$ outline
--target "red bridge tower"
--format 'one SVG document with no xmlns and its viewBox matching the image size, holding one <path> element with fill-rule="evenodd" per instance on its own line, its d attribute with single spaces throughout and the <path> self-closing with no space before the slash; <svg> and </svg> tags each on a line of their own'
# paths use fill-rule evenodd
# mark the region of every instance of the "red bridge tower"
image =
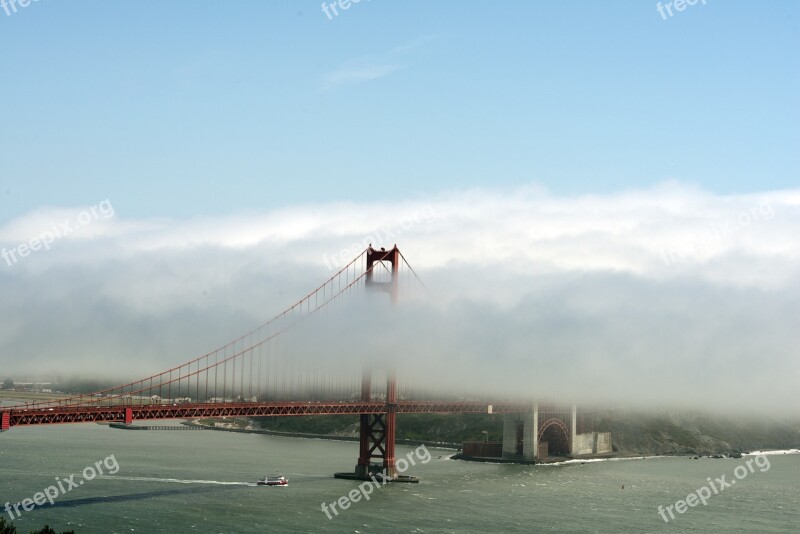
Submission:
<svg viewBox="0 0 800 534">
<path fill-rule="evenodd" d="M 340 478 L 350 478 L 367 479 L 378 472 L 393 479 L 398 478 L 395 462 L 395 439 L 397 400 L 396 374 L 391 368 L 386 374 L 386 413 L 360 415 L 360 452 L 354 474 L 335 474 Z M 401 256 L 396 244 L 391 250 L 382 249 L 378 251 L 369 246 L 366 255 L 366 277 L 365 282 L 368 288 L 384 290 L 390 294 L 393 304 L 397 301 L 398 278 Z M 378 262 L 387 262 L 391 264 L 391 278 L 389 282 L 378 282 L 373 279 L 373 269 Z M 365 370 L 362 375 L 361 401 L 371 401 L 372 370 Z M 373 464 L 373 459 L 378 461 Z"/>
</svg>

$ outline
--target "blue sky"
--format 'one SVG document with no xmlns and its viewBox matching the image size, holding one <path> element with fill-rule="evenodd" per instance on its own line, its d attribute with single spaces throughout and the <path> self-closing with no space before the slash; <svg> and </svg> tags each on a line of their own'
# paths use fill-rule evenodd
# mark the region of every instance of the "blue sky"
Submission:
<svg viewBox="0 0 800 534">
<path fill-rule="evenodd" d="M 9 15 L 0 9 L 0 79 L 4 91 L 0 111 L 0 222 L 44 206 L 84 206 L 109 198 L 121 216 L 187 218 L 262 211 L 295 204 L 425 198 L 438 192 L 484 186 L 512 189 L 533 182 L 563 196 L 646 188 L 674 179 L 724 195 L 796 187 L 800 162 L 799 3 L 707 0 L 663 20 L 653 2 L 472 2 L 364 0 L 329 21 L 317 1 L 273 2 L 129 2 L 40 0 Z"/>
</svg>

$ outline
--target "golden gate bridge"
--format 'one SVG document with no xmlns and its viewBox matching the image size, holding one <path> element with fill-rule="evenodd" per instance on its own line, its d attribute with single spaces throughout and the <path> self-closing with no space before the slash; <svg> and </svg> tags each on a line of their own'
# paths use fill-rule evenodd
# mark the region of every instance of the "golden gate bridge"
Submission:
<svg viewBox="0 0 800 534">
<path fill-rule="evenodd" d="M 286 371 L 292 362 L 279 360 L 281 340 L 301 323 L 311 317 L 342 310 L 346 299 L 356 298 L 367 292 L 385 293 L 396 303 L 405 283 L 423 284 L 398 248 L 375 250 L 371 245 L 315 289 L 265 323 L 212 351 L 152 376 L 89 394 L 82 394 L 54 400 L 0 407 L 0 430 L 5 431 L 16 426 L 100 422 L 119 422 L 127 424 L 144 420 L 234 417 L 294 416 L 351 414 L 360 416 L 360 449 L 354 476 L 364 478 L 379 471 L 388 477 L 396 477 L 395 451 L 396 414 L 413 413 L 444 414 L 467 413 L 530 414 L 532 403 L 421 399 L 413 399 L 407 394 L 399 396 L 395 369 L 389 364 L 383 368 L 385 383 L 374 388 L 375 368 L 362 369 L 360 379 L 343 379 L 341 373 L 325 369 L 319 362 L 311 369 Z M 547 425 L 562 430 L 561 440 L 571 438 L 566 434 L 569 414 L 557 420 L 548 420 Z M 540 439 L 546 429 L 537 424 L 535 433 Z"/>
</svg>

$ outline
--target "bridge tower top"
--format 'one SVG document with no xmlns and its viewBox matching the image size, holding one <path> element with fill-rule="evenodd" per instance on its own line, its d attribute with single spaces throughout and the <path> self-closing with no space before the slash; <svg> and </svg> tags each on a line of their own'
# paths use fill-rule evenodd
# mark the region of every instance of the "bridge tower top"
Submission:
<svg viewBox="0 0 800 534">
<path fill-rule="evenodd" d="M 380 250 L 375 250 L 370 243 L 366 251 L 366 273 L 365 284 L 374 288 L 378 288 L 386 291 L 391 295 L 392 303 L 397 301 L 399 271 L 401 257 L 400 252 L 396 244 L 389 251 L 382 247 Z M 391 264 L 391 278 L 389 282 L 378 282 L 373 279 L 375 264 L 377 262 L 387 262 Z"/>
</svg>

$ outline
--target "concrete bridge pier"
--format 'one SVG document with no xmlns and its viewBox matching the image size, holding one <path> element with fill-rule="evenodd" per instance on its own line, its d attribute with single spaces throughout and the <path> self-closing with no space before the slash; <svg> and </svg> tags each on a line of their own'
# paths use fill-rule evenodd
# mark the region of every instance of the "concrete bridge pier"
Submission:
<svg viewBox="0 0 800 534">
<path fill-rule="evenodd" d="M 518 434 L 520 420 L 518 414 L 505 414 L 504 417 L 503 431 L 502 448 L 502 456 L 505 458 L 509 458 L 514 457 L 521 453 L 521 451 L 518 452 L 517 446 L 521 438 Z"/>
<path fill-rule="evenodd" d="M 536 403 L 534 403 L 533 410 L 528 413 L 522 414 L 523 424 L 523 460 L 530 461 L 539 460 L 538 447 L 538 411 L 536 408 Z"/>
<path fill-rule="evenodd" d="M 569 446 L 570 446 L 570 454 L 574 455 L 576 453 L 577 433 L 577 407 L 575 403 L 573 403 L 571 409 L 571 430 Z"/>
<path fill-rule="evenodd" d="M 518 458 L 527 461 L 538 460 L 538 402 L 533 402 L 531 410 L 525 413 L 504 415 L 502 454 L 504 458 Z"/>
<path fill-rule="evenodd" d="M 577 434 L 577 404 L 559 406 L 555 412 L 552 405 L 546 406 L 540 415 L 538 401 L 534 401 L 529 411 L 504 415 L 502 454 L 503 458 L 530 461 L 544 460 L 548 454 L 547 447 L 540 443 L 540 438 L 546 438 L 553 428 L 558 429 L 559 443 L 564 444 L 560 451 L 571 455 L 590 454 L 610 452 L 610 434 L 596 435 L 598 433 Z M 592 446 L 587 440 L 603 441 L 602 445 Z"/>
</svg>

